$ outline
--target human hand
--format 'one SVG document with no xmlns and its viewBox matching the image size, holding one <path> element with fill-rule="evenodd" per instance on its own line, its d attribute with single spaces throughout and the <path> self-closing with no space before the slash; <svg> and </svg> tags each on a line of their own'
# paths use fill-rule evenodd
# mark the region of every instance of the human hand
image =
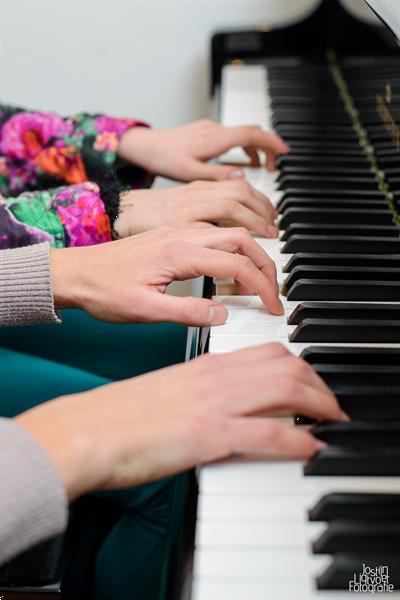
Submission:
<svg viewBox="0 0 400 600">
<path fill-rule="evenodd" d="M 260 126 L 250 126 L 224 127 L 213 121 L 206 119 L 172 129 L 150 129 L 141 127 L 131 128 L 125 133 L 120 142 L 118 153 L 121 158 L 144 168 L 152 173 L 183 181 L 189 181 L 197 179 L 222 180 L 243 177 L 243 173 L 237 166 L 217 165 L 208 164 L 208 161 L 219 156 L 231 148 L 238 146 L 242 147 L 251 159 L 252 166 L 260 166 L 258 151 L 266 152 L 267 159 L 266 165 L 269 170 L 275 169 L 275 155 L 288 153 L 289 148 L 276 133 L 263 131 Z"/>
<path fill-rule="evenodd" d="M 98 319 L 111 322 L 150 322 L 171 321 L 192 325 L 216 325 L 225 322 L 227 314 L 226 308 L 214 301 L 200 298 L 171 296 L 164 294 L 168 285 L 171 281 L 191 279 L 203 275 L 226 279 L 234 279 L 247 290 L 258 295 L 273 314 L 283 314 L 283 307 L 279 298 L 275 264 L 244 228 L 207 228 L 190 229 L 158 229 L 121 240 L 95 246 L 51 250 L 50 255 L 53 292 L 57 308 L 80 308 Z"/>
<path fill-rule="evenodd" d="M 308 458 L 324 446 L 304 429 L 288 425 L 267 416 L 289 410 L 319 420 L 347 420 L 332 393 L 307 363 L 293 356 L 280 344 L 267 344 L 223 355 L 205 355 L 186 364 L 175 366 L 72 396 L 66 396 L 38 406 L 16 418 L 17 423 L 32 434 L 53 460 L 71 500 L 92 490 L 125 487 L 159 479 L 191 468 L 197 464 L 221 459 L 239 451 L 270 452 L 281 457 Z"/>
<path fill-rule="evenodd" d="M 277 212 L 266 197 L 244 180 L 214 182 L 204 181 L 197 181 L 178 187 L 171 188 L 134 190 L 122 195 L 120 206 L 121 212 L 113 227 L 120 237 L 125 237 L 160 227 L 167 226 L 180 227 L 207 226 L 211 223 L 222 223 L 226 222 L 245 227 L 258 235 L 275 238 L 278 234 L 278 229 L 273 224 L 277 216 Z"/>
</svg>

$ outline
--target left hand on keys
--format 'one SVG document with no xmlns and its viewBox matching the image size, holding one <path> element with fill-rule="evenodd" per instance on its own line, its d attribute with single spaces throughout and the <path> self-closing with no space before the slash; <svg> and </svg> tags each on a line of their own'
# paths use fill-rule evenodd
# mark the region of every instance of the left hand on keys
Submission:
<svg viewBox="0 0 400 600">
<path fill-rule="evenodd" d="M 242 147 L 251 159 L 252 166 L 260 166 L 258 151 L 266 152 L 266 167 L 270 170 L 274 170 L 276 155 L 288 153 L 289 149 L 280 136 L 272 132 L 267 132 L 258 126 L 247 126 L 225 127 L 211 120 L 204 119 L 190 124 L 170 129 L 152 129 L 137 127 L 128 130 L 124 135 L 119 146 L 118 153 L 121 158 L 144 168 L 152 173 L 181 181 L 190 181 L 196 179 L 221 180 L 243 178 L 243 172 L 236 166 L 208 164 L 208 161 L 217 157 L 234 147 Z"/>
</svg>

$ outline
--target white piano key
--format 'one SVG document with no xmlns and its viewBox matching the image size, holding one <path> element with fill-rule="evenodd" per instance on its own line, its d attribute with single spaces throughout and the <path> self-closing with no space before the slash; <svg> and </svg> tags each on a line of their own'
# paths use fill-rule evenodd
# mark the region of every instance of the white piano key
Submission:
<svg viewBox="0 0 400 600">
<path fill-rule="evenodd" d="M 238 495 L 242 492 L 259 494 L 264 493 L 274 495 L 294 494 L 295 497 L 298 490 L 303 497 L 308 496 L 310 501 L 317 496 L 339 490 L 344 491 L 364 491 L 395 492 L 400 493 L 400 477 L 341 477 L 335 476 L 329 477 L 303 476 L 303 463 L 299 461 L 275 461 L 259 458 L 244 457 L 240 458 L 236 457 L 206 466 L 201 469 L 199 482 L 202 493 L 234 493 Z"/>
<path fill-rule="evenodd" d="M 316 590 L 311 579 L 301 585 L 288 582 L 283 577 L 281 581 L 275 582 L 268 580 L 261 581 L 253 577 L 249 578 L 226 578 L 222 580 L 218 578 L 200 578 L 196 577 L 193 581 L 192 590 L 192 600 L 347 600 L 351 599 L 370 600 L 375 597 L 379 600 L 400 600 L 400 593 L 395 591 L 391 593 L 380 593 L 372 597 L 370 593 L 351 593 L 345 590 L 326 591 Z"/>
<path fill-rule="evenodd" d="M 230 336 L 210 337 L 209 352 L 213 354 L 218 354 L 224 352 L 229 352 L 245 348 L 259 345 L 263 343 L 278 342 L 285 346 L 294 355 L 298 356 L 308 347 L 317 345 L 322 347 L 326 346 L 330 347 L 334 346 L 358 348 L 400 348 L 400 344 L 393 343 L 387 344 L 353 343 L 323 343 L 317 342 L 297 343 L 293 343 L 289 341 L 288 335 L 274 338 L 267 335 L 265 337 L 259 336 L 247 336 L 243 335 L 238 337 Z"/>
<path fill-rule="evenodd" d="M 257 322 L 248 322 L 244 323 L 238 322 L 231 322 L 215 327 L 213 327 L 210 333 L 210 338 L 231 337 L 237 338 L 242 337 L 254 336 L 254 338 L 262 338 L 262 340 L 280 338 L 289 335 L 295 328 L 295 326 L 288 326 L 286 322 L 286 318 L 284 315 L 275 317 L 275 320 L 271 320 L 264 324 Z"/>
<path fill-rule="evenodd" d="M 240 495 L 227 491 L 221 491 L 217 493 L 204 493 L 200 492 L 198 499 L 197 514 L 199 519 L 240 519 L 250 516 L 257 519 L 269 519 L 274 520 L 279 519 L 296 520 L 298 521 L 307 519 L 307 509 L 312 507 L 312 503 L 307 505 L 309 495 L 303 496 L 299 493 L 294 496 L 275 496 L 268 494 L 267 498 L 264 493 L 247 492 L 242 490 Z"/>
<path fill-rule="evenodd" d="M 280 578 L 284 577 L 304 584 L 313 573 L 309 573 L 310 561 L 307 555 L 299 550 L 288 550 L 280 551 L 276 548 L 274 552 L 260 549 L 241 551 L 237 549 L 221 550 L 208 548 L 204 549 L 200 547 L 196 549 L 194 568 L 194 577 L 230 578 L 239 579 L 243 577 L 259 578 L 273 582 L 279 582 Z M 330 562 L 330 558 L 323 556 L 316 556 L 313 563 L 314 575 L 324 570 Z"/>
<path fill-rule="evenodd" d="M 297 548 L 310 547 L 311 541 L 326 531 L 326 523 L 315 522 L 309 523 L 305 518 L 298 521 L 292 518 L 282 521 L 277 518 L 275 521 L 258 518 L 251 519 L 249 515 L 247 519 L 197 519 L 195 546 L 210 548 L 241 548 L 262 549 Z"/>
<path fill-rule="evenodd" d="M 271 124 L 270 113 L 265 94 L 267 87 L 267 76 L 266 69 L 262 66 L 250 66 L 226 65 L 222 71 L 220 118 L 221 124 L 227 126 L 258 125 L 264 129 L 271 130 Z M 239 163 L 244 164 L 249 163 L 249 158 L 241 148 L 234 148 L 220 157 L 223 162 Z M 229 89 L 229 94 L 223 91 Z"/>
</svg>

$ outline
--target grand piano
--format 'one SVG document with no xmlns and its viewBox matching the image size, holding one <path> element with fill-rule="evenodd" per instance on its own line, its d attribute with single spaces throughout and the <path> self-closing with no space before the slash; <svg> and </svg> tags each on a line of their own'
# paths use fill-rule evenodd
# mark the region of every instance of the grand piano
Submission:
<svg viewBox="0 0 400 600">
<path fill-rule="evenodd" d="M 227 125 L 254 124 L 277 131 L 291 147 L 290 154 L 279 157 L 276 172 L 246 168 L 246 178 L 279 206 L 279 240 L 256 239 L 276 262 L 286 315 L 271 316 L 257 297 L 235 295 L 234 282 L 202 280 L 196 283 L 204 296 L 214 295 L 230 309 L 227 324 L 207 330 L 191 330 L 188 342 L 188 357 L 200 352 L 221 353 L 269 341 L 278 341 L 309 362 L 336 394 L 341 405 L 353 419 L 348 423 L 311 423 L 299 415 L 283 417 L 298 427 L 308 427 L 329 445 L 306 463 L 242 454 L 199 469 L 191 563 L 183 597 L 193 600 L 341 600 L 353 593 L 357 597 L 400 598 L 400 540 L 400 118 L 400 2 L 393 0 L 346 2 L 323 0 L 309 16 L 287 27 L 217 33 L 212 44 L 212 85 L 214 102 L 220 122 Z M 223 159 L 243 163 L 246 157 L 236 149 Z"/>
</svg>

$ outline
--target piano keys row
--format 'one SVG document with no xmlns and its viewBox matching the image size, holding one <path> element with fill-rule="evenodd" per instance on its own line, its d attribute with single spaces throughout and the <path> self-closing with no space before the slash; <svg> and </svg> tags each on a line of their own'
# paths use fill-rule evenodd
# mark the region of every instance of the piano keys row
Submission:
<svg viewBox="0 0 400 600">
<path fill-rule="evenodd" d="M 400 239 L 387 202 L 388 189 L 394 208 L 400 198 L 398 151 L 394 148 L 375 110 L 375 90 L 390 78 L 394 89 L 399 89 L 398 61 L 377 58 L 374 67 L 349 58 L 340 65 L 374 154 L 375 165 L 384 175 L 385 191 L 380 185 L 356 130 L 326 64 L 300 64 L 267 68 L 265 110 L 259 124 L 270 123 L 291 146 L 291 153 L 278 159 L 276 175 L 249 169 L 246 174 L 250 182 L 276 202 L 279 210 L 281 234 L 278 240 L 256 239 L 277 263 L 278 279 L 285 294 L 283 317 L 270 315 L 257 297 L 216 296 L 230 310 L 226 325 L 210 328 L 209 353 L 225 352 L 267 341 L 278 341 L 309 362 L 336 394 L 340 403 L 353 419 L 350 423 L 309 423 L 300 415 L 296 418 L 297 426 L 307 426 L 329 446 L 304 465 L 298 462 L 283 462 L 243 455 L 201 469 L 193 589 L 194 600 L 313 600 L 317 599 L 338 600 L 349 594 L 349 582 L 363 572 L 363 565 L 387 567 L 390 583 L 400 588 L 400 477 L 400 333 L 398 316 L 400 309 Z M 400 597 L 400 593 L 380 593 L 379 598 Z M 397 119 L 400 106 L 395 103 L 393 113 Z"/>
</svg>

